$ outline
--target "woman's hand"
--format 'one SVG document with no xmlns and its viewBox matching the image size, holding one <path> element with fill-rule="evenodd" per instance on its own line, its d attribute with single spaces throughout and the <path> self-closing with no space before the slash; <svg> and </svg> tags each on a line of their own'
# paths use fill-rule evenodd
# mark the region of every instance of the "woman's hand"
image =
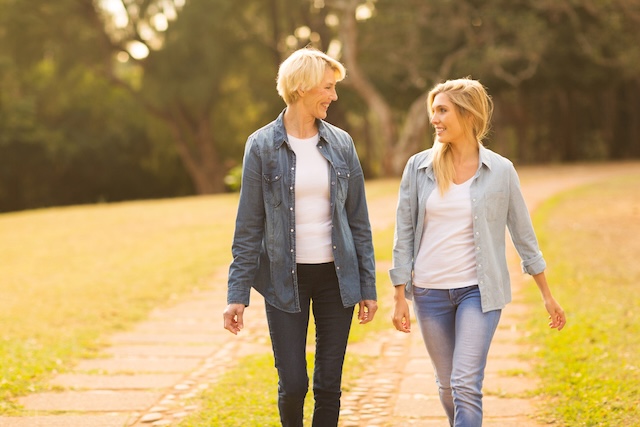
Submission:
<svg viewBox="0 0 640 427">
<path fill-rule="evenodd" d="M 550 314 L 549 319 L 550 319 L 549 326 L 552 328 L 557 328 L 559 331 L 563 329 L 566 324 L 566 317 L 564 311 L 561 306 L 557 303 L 553 297 L 549 297 L 544 300 L 546 310 Z"/>
<path fill-rule="evenodd" d="M 237 335 L 240 330 L 244 328 L 243 319 L 243 313 L 245 308 L 245 304 L 229 304 L 226 308 L 223 313 L 224 324 L 224 328 L 228 330 L 233 334 Z"/>
<path fill-rule="evenodd" d="M 394 297 L 395 305 L 394 312 L 392 316 L 392 322 L 395 328 L 399 331 L 406 333 L 410 333 L 411 325 L 409 307 L 405 297 L 404 290 L 404 285 L 399 285 L 395 287 L 395 293 Z"/>
<path fill-rule="evenodd" d="M 365 324 L 373 320 L 378 307 L 377 306 L 377 301 L 373 300 L 363 300 L 359 302 L 358 318 L 361 324 Z"/>
</svg>

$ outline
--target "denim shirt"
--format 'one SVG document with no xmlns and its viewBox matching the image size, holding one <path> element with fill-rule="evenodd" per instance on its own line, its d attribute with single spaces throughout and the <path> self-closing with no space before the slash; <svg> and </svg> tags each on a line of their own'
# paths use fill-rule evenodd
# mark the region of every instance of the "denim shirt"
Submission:
<svg viewBox="0 0 640 427">
<path fill-rule="evenodd" d="M 288 142 L 283 120 L 284 110 L 276 120 L 250 135 L 245 146 L 242 182 L 232 250 L 233 259 L 229 272 L 227 302 L 249 305 L 251 287 L 255 288 L 270 305 L 287 312 L 300 312 L 296 269 L 295 180 L 296 157 Z M 374 251 L 365 193 L 363 172 L 351 137 L 344 131 L 322 120 L 317 120 L 319 135 L 318 149 L 329 163 L 330 177 L 331 236 L 334 261 L 343 307 L 351 307 L 363 300 L 376 300 Z"/>
<path fill-rule="evenodd" d="M 518 176 L 512 163 L 507 159 L 480 145 L 480 164 L 471 184 L 470 192 L 473 221 L 473 233 L 476 257 L 476 268 L 483 312 L 503 308 L 511 299 L 511 289 L 505 251 L 505 226 L 509 230 L 511 238 L 520 257 L 523 272 L 533 275 L 543 272 L 546 266 L 533 229 L 529 213 L 522 195 Z M 408 161 L 401 180 L 398 201 L 393 253 L 393 267 L 389 270 L 393 285 L 405 284 L 405 296 L 410 300 L 412 295 L 412 275 L 424 228 L 426 203 L 431 192 L 437 189 L 433 168 L 433 150 L 429 149 L 412 156 Z"/>
</svg>

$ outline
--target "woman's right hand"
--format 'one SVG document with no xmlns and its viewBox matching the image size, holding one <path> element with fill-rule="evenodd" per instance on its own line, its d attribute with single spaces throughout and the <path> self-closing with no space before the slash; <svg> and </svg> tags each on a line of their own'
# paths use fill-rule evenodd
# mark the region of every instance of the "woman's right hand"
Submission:
<svg viewBox="0 0 640 427">
<path fill-rule="evenodd" d="M 244 327 L 243 320 L 243 313 L 245 308 L 245 304 L 229 304 L 226 308 L 223 313 L 224 324 L 224 328 L 228 330 L 235 335 Z"/>
<path fill-rule="evenodd" d="M 394 312 L 392 316 L 392 321 L 395 328 L 399 331 L 406 333 L 410 333 L 411 325 L 409 307 L 404 294 L 405 285 L 397 285 L 395 288 L 395 293 L 394 298 L 395 302 L 394 307 Z"/>
</svg>

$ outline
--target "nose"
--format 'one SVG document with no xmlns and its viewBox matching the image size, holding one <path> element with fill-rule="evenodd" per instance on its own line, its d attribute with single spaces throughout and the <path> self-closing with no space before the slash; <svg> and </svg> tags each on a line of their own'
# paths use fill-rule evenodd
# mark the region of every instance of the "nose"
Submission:
<svg viewBox="0 0 640 427">
<path fill-rule="evenodd" d="M 431 120 L 430 120 L 432 124 L 435 124 L 440 120 L 437 118 L 437 114 L 433 114 L 431 117 Z"/>
<path fill-rule="evenodd" d="M 335 88 L 333 88 L 331 93 L 331 97 L 332 101 L 337 101 L 338 97 L 337 92 Z"/>
</svg>

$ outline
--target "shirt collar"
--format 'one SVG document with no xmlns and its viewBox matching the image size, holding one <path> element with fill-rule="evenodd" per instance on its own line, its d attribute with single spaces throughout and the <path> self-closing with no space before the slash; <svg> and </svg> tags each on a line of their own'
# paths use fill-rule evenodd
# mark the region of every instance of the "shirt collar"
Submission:
<svg viewBox="0 0 640 427">
<path fill-rule="evenodd" d="M 287 108 L 284 108 L 275 121 L 274 140 L 274 144 L 276 149 L 281 147 L 282 144 L 286 142 L 288 145 L 287 133 L 284 124 L 284 114 Z M 320 140 L 328 141 L 328 132 L 326 124 L 323 120 L 316 119 L 316 124 L 318 128 L 318 133 Z"/>
<path fill-rule="evenodd" d="M 418 166 L 418 169 L 425 169 L 428 175 L 433 177 L 433 156 L 434 158 L 433 150 L 429 150 L 424 158 Z M 489 169 L 491 169 L 491 157 L 489 154 L 489 150 L 481 144 L 479 144 L 479 155 L 480 163 L 485 166 Z"/>
</svg>

